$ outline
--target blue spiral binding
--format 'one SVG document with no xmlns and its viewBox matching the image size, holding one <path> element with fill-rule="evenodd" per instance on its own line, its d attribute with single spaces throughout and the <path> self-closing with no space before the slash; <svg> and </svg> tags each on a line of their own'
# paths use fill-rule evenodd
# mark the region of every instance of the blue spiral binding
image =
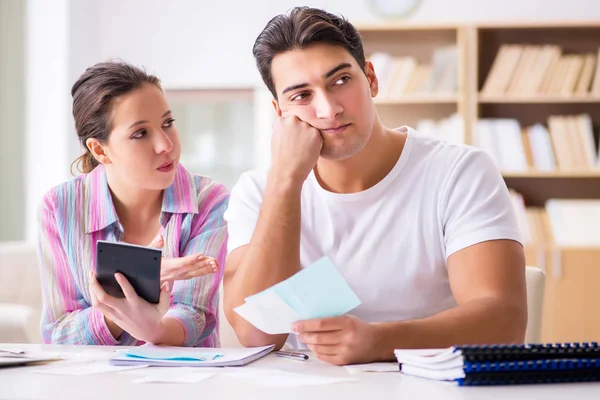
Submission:
<svg viewBox="0 0 600 400">
<path fill-rule="evenodd" d="M 465 362 L 472 363 L 522 361 L 529 361 L 549 359 L 589 359 L 600 358 L 600 347 L 597 342 L 584 342 L 582 343 L 565 343 L 543 344 L 509 345 L 468 345 L 454 346 L 454 352 L 460 352 Z"/>
<path fill-rule="evenodd" d="M 465 374 L 473 373 L 492 372 L 519 371 L 550 370 L 567 370 L 590 369 L 600 369 L 600 359 L 551 359 L 547 360 L 542 360 L 506 362 L 466 362 L 463 367 Z"/>
<path fill-rule="evenodd" d="M 501 385 L 534 384 L 563 383 L 600 381 L 600 369 L 591 369 L 569 370 L 564 371 L 558 370 L 550 370 L 507 372 L 481 373 L 470 374 L 462 378 L 456 380 L 459 386 L 478 386 Z"/>
</svg>

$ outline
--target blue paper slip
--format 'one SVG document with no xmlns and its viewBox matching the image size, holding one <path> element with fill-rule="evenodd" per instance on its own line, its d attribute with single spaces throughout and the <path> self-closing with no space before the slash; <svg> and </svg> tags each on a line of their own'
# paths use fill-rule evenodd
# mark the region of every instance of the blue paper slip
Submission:
<svg viewBox="0 0 600 400">
<path fill-rule="evenodd" d="M 164 348 L 150 347 L 146 348 L 141 347 L 129 349 L 124 354 L 124 355 L 131 358 L 157 360 L 183 361 L 214 361 L 224 356 L 221 353 L 201 351 L 192 353 L 188 350 L 175 350 L 171 348 Z"/>
<path fill-rule="evenodd" d="M 273 292 L 297 314 L 302 320 L 309 319 L 330 317 L 342 315 L 357 307 L 361 302 L 342 276 L 337 270 L 328 257 L 323 257 L 308 267 L 300 271 L 291 277 L 258 294 L 246 298 L 246 303 L 259 303 L 268 293 L 271 297 Z"/>
</svg>

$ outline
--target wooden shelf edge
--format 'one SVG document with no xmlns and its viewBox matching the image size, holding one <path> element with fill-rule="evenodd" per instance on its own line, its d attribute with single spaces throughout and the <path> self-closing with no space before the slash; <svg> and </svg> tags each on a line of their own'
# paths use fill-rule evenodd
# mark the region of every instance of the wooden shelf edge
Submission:
<svg viewBox="0 0 600 400">
<path fill-rule="evenodd" d="M 502 176 L 505 178 L 600 178 L 600 169 L 591 169 L 587 170 L 575 170 L 571 171 L 567 170 L 549 171 L 539 171 L 517 172 L 502 172 Z"/>
<path fill-rule="evenodd" d="M 356 29 L 361 33 L 395 31 L 437 31 L 448 31 L 457 30 L 463 28 L 465 24 L 439 23 L 417 23 L 395 22 L 381 22 L 383 23 L 360 24 L 355 24 Z"/>
<path fill-rule="evenodd" d="M 600 245 L 565 245 L 549 244 L 545 244 L 525 243 L 523 248 L 533 251 L 600 251 Z"/>
<path fill-rule="evenodd" d="M 375 99 L 375 104 L 378 105 L 411 104 L 452 104 L 459 103 L 460 99 L 458 95 L 405 95 L 399 99 Z"/>
<path fill-rule="evenodd" d="M 469 26 L 479 29 L 544 29 L 567 28 L 600 28 L 600 21 L 596 20 L 559 20 L 549 21 L 531 20 L 527 21 L 524 20 L 520 21 L 508 22 L 494 21 L 489 21 L 467 24 Z"/>
<path fill-rule="evenodd" d="M 398 21 L 386 21 L 379 23 L 375 23 L 353 24 L 359 32 L 407 31 L 414 30 L 426 30 L 437 31 L 467 29 L 539 29 L 600 28 L 600 21 L 596 20 L 568 20 L 546 21 L 533 20 L 529 21 L 497 22 L 492 21 L 475 23 L 425 23 Z"/>
<path fill-rule="evenodd" d="M 600 96 L 555 96 L 557 95 L 549 96 L 487 96 L 479 94 L 478 98 L 478 102 L 482 104 L 521 104 L 525 103 L 536 104 L 544 104 L 553 103 L 557 104 L 578 103 L 600 103 Z"/>
</svg>

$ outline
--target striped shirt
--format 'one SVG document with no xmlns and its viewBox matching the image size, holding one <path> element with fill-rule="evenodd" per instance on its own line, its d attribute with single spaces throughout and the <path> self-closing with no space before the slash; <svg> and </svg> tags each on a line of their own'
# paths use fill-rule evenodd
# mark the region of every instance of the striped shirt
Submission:
<svg viewBox="0 0 600 400">
<path fill-rule="evenodd" d="M 123 235 L 123 228 L 115 211 L 104 168 L 101 164 L 88 174 L 83 174 L 50 190 L 44 197 L 39 213 L 40 227 L 38 247 L 43 303 L 41 330 L 44 343 L 114 345 L 136 345 L 143 344 L 124 331 L 117 341 L 109 331 L 102 313 L 92 307 L 88 288 L 89 272 L 96 269 L 96 244 L 97 240 L 120 241 Z M 218 314 L 219 292 L 226 256 L 227 229 L 223 216 L 230 195 L 225 187 L 205 177 L 194 175 L 179 164 L 173 185 L 164 190 L 160 221 L 164 241 L 163 256 L 173 258 L 199 253 L 216 258 L 220 264 L 219 272 L 188 280 L 175 281 L 171 292 L 171 304 L 166 316 L 176 319 L 183 325 L 186 336 L 184 346 L 219 347 Z"/>
</svg>

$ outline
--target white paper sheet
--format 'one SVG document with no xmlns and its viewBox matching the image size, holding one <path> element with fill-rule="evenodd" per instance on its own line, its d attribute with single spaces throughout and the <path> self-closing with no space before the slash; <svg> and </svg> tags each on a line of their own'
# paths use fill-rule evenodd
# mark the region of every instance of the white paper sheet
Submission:
<svg viewBox="0 0 600 400">
<path fill-rule="evenodd" d="M 100 362 L 93 362 L 95 363 L 85 364 L 69 365 L 65 366 L 60 364 L 46 366 L 29 370 L 32 373 L 58 375 L 69 375 L 78 376 L 104 373 L 117 372 L 135 369 L 146 368 L 148 365 L 124 366 L 113 366 Z"/>
<path fill-rule="evenodd" d="M 400 373 L 399 364 L 396 362 L 376 362 L 378 363 L 360 364 L 349 365 L 343 366 L 347 371 L 351 373 L 376 372 L 393 372 Z"/>
<path fill-rule="evenodd" d="M 194 384 L 209 378 L 215 375 L 215 373 L 198 372 L 194 372 L 181 375 L 169 374 L 161 376 L 147 376 L 134 380 L 133 383 L 175 383 Z"/>
<path fill-rule="evenodd" d="M 357 381 L 356 379 L 347 377 L 331 377 L 319 375 L 304 374 L 271 369 L 253 368 L 241 368 L 236 370 L 228 369 L 225 373 L 226 375 L 240 379 L 248 383 L 256 385 L 282 387 L 324 385 L 345 382 L 350 382 Z"/>
</svg>

